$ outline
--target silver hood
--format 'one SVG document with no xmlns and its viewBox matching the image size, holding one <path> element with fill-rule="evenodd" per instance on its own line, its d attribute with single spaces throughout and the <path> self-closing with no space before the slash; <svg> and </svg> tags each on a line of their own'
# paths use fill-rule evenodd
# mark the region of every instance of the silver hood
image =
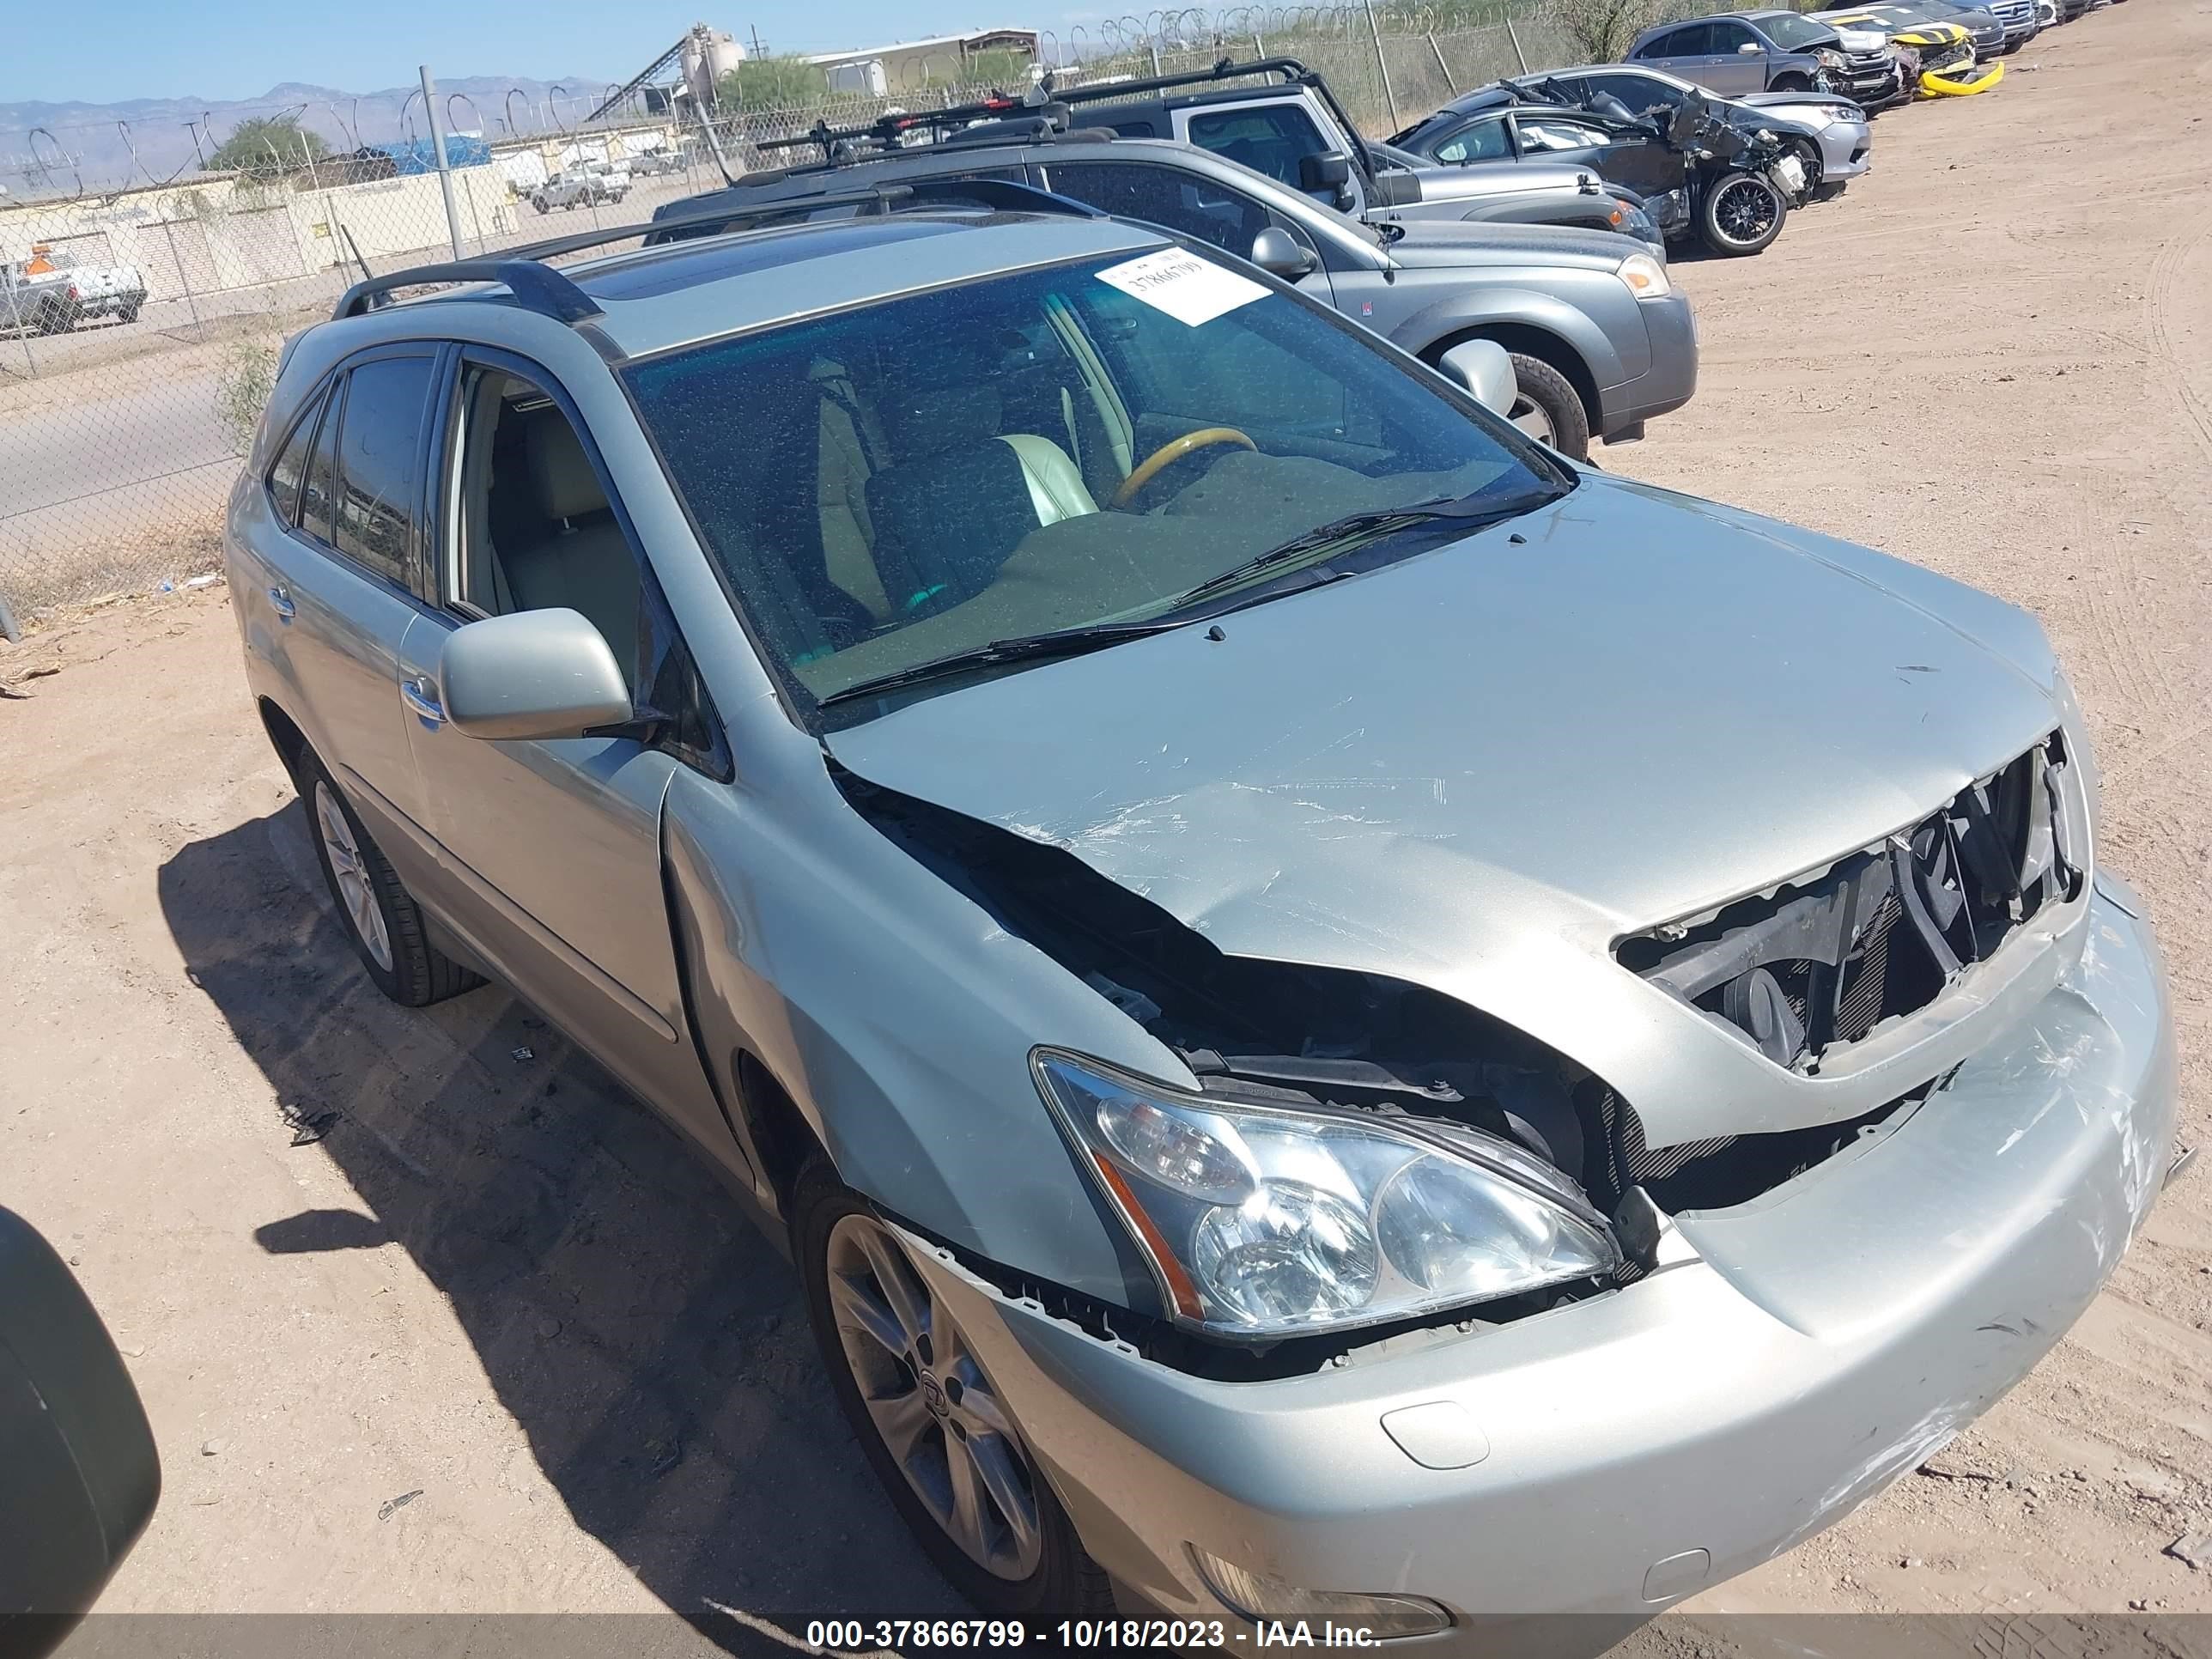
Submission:
<svg viewBox="0 0 2212 1659">
<path fill-rule="evenodd" d="M 1480 222 L 1415 220 L 1403 223 L 1404 236 L 1389 246 L 1386 254 L 1396 264 L 1407 267 L 1486 265 L 1571 264 L 1610 270 L 1637 249 L 1615 233 L 1555 226 Z"/>
<path fill-rule="evenodd" d="M 1591 978 L 1620 934 L 1701 911 L 1829 863 L 1914 821 L 2030 746 L 2059 722 L 2055 668 L 2039 627 L 2016 610 L 1910 565 L 1752 515 L 1598 476 L 1541 512 L 1371 573 L 1227 615 L 1218 643 L 1194 627 L 924 699 L 826 740 L 836 759 L 865 779 L 1065 849 L 1235 954 L 1389 975 L 1428 984 L 1506 1018 L 1546 979 L 1554 994 Z"/>
<path fill-rule="evenodd" d="M 1580 190 L 1585 179 L 1602 191 L 1603 185 L 1591 168 L 1565 165 L 1508 161 L 1453 167 L 1419 164 L 1403 169 L 1419 180 L 1423 202 L 1482 200 L 1540 191 Z"/>
</svg>

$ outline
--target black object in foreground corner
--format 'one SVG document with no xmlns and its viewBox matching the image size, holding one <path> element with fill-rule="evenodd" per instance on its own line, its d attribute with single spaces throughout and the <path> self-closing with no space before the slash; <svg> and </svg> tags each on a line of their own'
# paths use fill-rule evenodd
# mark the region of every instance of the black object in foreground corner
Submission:
<svg viewBox="0 0 2212 1659">
<path fill-rule="evenodd" d="M 0 1207 L 0 1655 L 8 1659 L 38 1659 L 58 1644 L 89 1607 L 150 1519 L 161 1479 L 155 1441 L 134 1385 L 101 1319 L 61 1258 L 27 1222 Z"/>
</svg>

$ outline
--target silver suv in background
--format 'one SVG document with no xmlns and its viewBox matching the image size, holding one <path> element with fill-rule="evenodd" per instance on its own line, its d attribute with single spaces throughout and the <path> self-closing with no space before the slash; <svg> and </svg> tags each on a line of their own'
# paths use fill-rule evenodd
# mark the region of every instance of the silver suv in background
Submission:
<svg viewBox="0 0 2212 1659">
<path fill-rule="evenodd" d="M 1786 9 L 1737 12 L 1655 26 L 1637 36 L 1624 61 L 1664 70 L 1726 97 L 1740 98 L 1764 93 L 1825 91 L 1845 94 L 1866 108 L 1876 108 L 1911 95 L 1901 79 L 1894 47 L 1877 34 L 1850 39 L 1823 20 Z"/>
<path fill-rule="evenodd" d="M 664 204 L 655 216 L 690 218 L 700 231 L 718 204 L 742 209 L 872 185 L 1013 177 L 1105 211 L 1148 222 L 1255 263 L 1431 364 L 1467 339 L 1492 339 L 1510 352 L 1522 392 L 1513 418 L 1526 432 L 1579 459 L 1594 437 L 1612 443 L 1641 437 L 1646 421 L 1680 407 L 1695 392 L 1698 349 L 1692 306 L 1649 249 L 1613 233 L 1517 225 L 1420 221 L 1376 225 L 1350 216 L 1218 154 L 1172 141 L 1118 138 L 1097 130 L 1060 131 L 1050 119 L 1026 118 L 988 129 L 963 129 L 953 142 L 876 151 L 840 148 L 840 162 L 748 175 L 725 190 Z M 832 143 L 856 146 L 875 131 L 865 128 Z M 964 119 L 958 109 L 930 118 Z"/>
<path fill-rule="evenodd" d="M 551 268 L 507 255 L 501 286 L 378 307 L 393 288 L 483 276 L 473 264 L 368 281 L 289 349 L 224 531 L 248 687 L 304 801 L 344 931 L 374 982 L 409 1006 L 504 980 L 697 1146 L 791 1252 L 835 1395 L 886 1494 L 960 1593 L 1035 1646 L 1114 1611 L 1163 1616 L 1175 1644 L 1247 1651 L 1260 1622 L 1303 1620 L 1458 1656 L 1524 1650 L 1486 1620 L 1585 1609 L 1635 1620 L 1790 1547 L 1923 1461 L 2027 1373 L 2111 1275 L 2170 1170 L 2178 1085 L 2166 978 L 2139 899 L 2100 866 L 2094 774 L 2082 714 L 2032 617 L 1927 570 L 1776 521 L 1575 467 L 1337 313 L 1209 245 L 999 186 L 987 214 L 854 191 L 769 213 L 811 219 Z M 1445 363 L 1480 383 L 1487 344 Z"/>
</svg>

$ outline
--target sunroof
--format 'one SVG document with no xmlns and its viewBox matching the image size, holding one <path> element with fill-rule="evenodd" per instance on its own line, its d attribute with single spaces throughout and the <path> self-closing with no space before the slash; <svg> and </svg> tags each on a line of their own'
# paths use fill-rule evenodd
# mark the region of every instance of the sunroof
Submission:
<svg viewBox="0 0 2212 1659">
<path fill-rule="evenodd" d="M 577 276 L 578 284 L 597 299 L 616 301 L 645 299 L 763 269 L 781 267 L 872 246 L 884 246 L 963 229 L 958 222 L 912 216 L 868 216 L 844 221 L 812 222 L 739 237 L 696 240 L 648 251 L 648 256 Z"/>
</svg>

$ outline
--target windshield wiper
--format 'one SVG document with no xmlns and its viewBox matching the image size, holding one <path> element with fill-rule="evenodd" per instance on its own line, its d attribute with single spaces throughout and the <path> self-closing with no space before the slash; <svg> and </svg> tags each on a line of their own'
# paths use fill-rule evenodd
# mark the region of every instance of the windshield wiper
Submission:
<svg viewBox="0 0 2212 1659">
<path fill-rule="evenodd" d="M 1246 585 L 1270 571 L 1292 565 L 1313 554 L 1348 552 L 1405 529 L 1449 523 L 1452 534 L 1462 534 L 1525 513 L 1552 501 L 1562 491 L 1546 489 L 1500 499 L 1478 496 L 1438 499 L 1348 515 L 1316 527 L 1261 553 L 1178 595 L 1167 609 L 1175 612 Z"/>
<path fill-rule="evenodd" d="M 1018 661 L 1074 655 L 1185 625 L 1188 618 L 1089 625 L 1006 639 L 950 653 L 858 682 L 818 698 L 821 706 L 873 696 L 975 669 Z"/>
</svg>

